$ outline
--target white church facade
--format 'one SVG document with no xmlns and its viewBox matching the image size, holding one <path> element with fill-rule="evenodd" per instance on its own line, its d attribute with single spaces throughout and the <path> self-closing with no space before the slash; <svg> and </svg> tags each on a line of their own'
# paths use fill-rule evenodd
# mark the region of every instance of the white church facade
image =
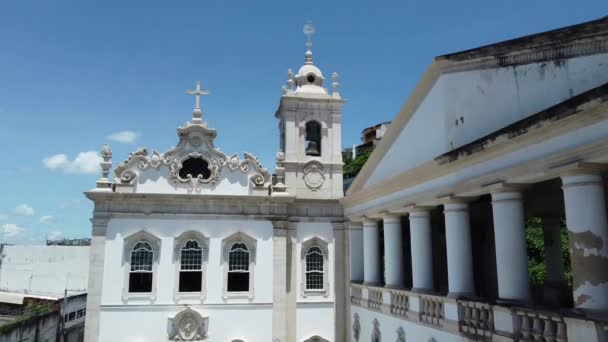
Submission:
<svg viewBox="0 0 608 342">
<path fill-rule="evenodd" d="M 191 120 L 178 130 L 178 145 L 163 153 L 142 148 L 115 166 L 110 180 L 112 151 L 104 147 L 103 176 L 86 196 L 94 202 L 93 224 L 85 341 L 350 342 L 369 341 L 426 342 L 485 341 L 608 342 L 608 227 L 606 174 L 608 170 L 608 18 L 435 58 L 343 198 L 341 142 L 342 105 L 337 74 L 331 76 L 331 92 L 323 87 L 329 83 L 314 63 L 309 39 L 304 64 L 295 75 L 290 69 L 277 112 L 279 145 L 273 174 L 252 155 L 227 155 L 213 144 L 218 132 L 205 123 L 200 107 L 201 85 L 189 93 L 197 98 Z M 533 219 L 543 227 L 545 279 L 541 285 L 530 283 L 525 223 Z M 561 248 L 566 234 L 569 254 Z M 563 276 L 571 266 L 571 280 Z"/>
<path fill-rule="evenodd" d="M 94 202 L 93 231 L 85 341 L 215 341 L 219 342 L 318 341 L 345 341 L 346 276 L 344 266 L 345 229 L 342 208 L 338 200 L 342 196 L 341 109 L 344 103 L 339 94 L 336 73 L 333 77 L 333 93 L 323 88 L 325 80 L 322 73 L 313 63 L 309 40 L 305 63 L 294 76 L 291 71 L 276 114 L 279 125 L 280 147 L 274 176 L 247 152 L 243 156 L 223 154 L 213 143 L 218 132 L 205 123 L 200 106 L 200 96 L 208 94 L 198 87 L 189 93 L 197 97 L 192 119 L 177 130 L 179 142 L 174 148 L 163 153 L 142 148 L 130 154 L 126 161 L 115 166 L 113 180 L 108 179 L 112 152 L 107 145 L 102 152 L 104 175 L 86 196 Z"/>
</svg>

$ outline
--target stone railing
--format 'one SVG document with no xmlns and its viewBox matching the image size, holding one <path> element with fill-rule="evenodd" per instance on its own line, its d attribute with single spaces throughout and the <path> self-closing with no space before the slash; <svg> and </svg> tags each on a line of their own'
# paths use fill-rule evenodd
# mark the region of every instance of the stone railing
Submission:
<svg viewBox="0 0 608 342">
<path fill-rule="evenodd" d="M 419 295 L 420 305 L 419 317 L 420 321 L 425 322 L 429 324 L 436 325 L 440 324 L 444 317 L 444 297 L 425 295 Z"/>
<path fill-rule="evenodd" d="M 582 317 L 580 313 L 556 312 L 547 312 L 518 307 L 497 305 L 477 301 L 461 300 L 446 297 L 415 292 L 353 283 L 351 287 L 351 302 L 353 306 L 381 313 L 377 317 L 381 321 L 383 316 L 391 317 L 423 325 L 474 341 L 488 341 L 573 342 L 584 341 L 599 342 L 608 341 L 605 337 L 608 333 L 608 323 L 600 318 Z"/>
<path fill-rule="evenodd" d="M 469 301 L 461 301 L 458 301 L 458 303 L 459 320 L 459 331 L 466 336 L 476 339 L 490 338 L 494 329 L 492 308 L 488 303 Z"/>
<path fill-rule="evenodd" d="M 389 290 L 390 294 L 390 313 L 393 315 L 403 317 L 407 317 L 407 313 L 409 309 L 409 296 L 408 292 L 394 289 Z"/>
<path fill-rule="evenodd" d="M 363 290 L 363 285 L 357 284 L 351 284 L 350 291 L 350 295 L 351 303 L 357 305 L 361 305 Z"/>
<path fill-rule="evenodd" d="M 372 309 L 373 310 L 380 311 L 382 310 L 383 300 L 383 288 L 372 287 L 368 287 L 368 308 Z"/>
<path fill-rule="evenodd" d="M 519 339 L 519 341 L 535 341 L 558 342 L 565 342 L 569 339 L 567 337 L 566 324 L 562 316 L 520 309 L 515 311 L 520 328 L 516 335 Z"/>
</svg>

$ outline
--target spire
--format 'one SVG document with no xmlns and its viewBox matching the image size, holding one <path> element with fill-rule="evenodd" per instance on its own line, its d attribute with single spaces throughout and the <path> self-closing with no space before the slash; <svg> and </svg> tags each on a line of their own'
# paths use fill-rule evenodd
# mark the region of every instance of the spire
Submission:
<svg viewBox="0 0 608 342">
<path fill-rule="evenodd" d="M 314 35 L 315 31 L 315 29 L 311 21 L 307 21 L 305 25 L 304 26 L 303 31 L 307 38 L 306 46 L 307 50 L 305 54 L 305 64 L 313 64 L 312 53 L 311 48 L 312 50 L 312 35 Z"/>
<path fill-rule="evenodd" d="M 210 92 L 201 90 L 200 85 L 200 81 L 196 80 L 196 89 L 194 90 L 187 90 L 186 93 L 190 95 L 194 95 L 195 97 L 195 106 L 193 110 L 193 123 L 202 123 L 202 112 L 200 106 L 200 97 L 201 95 L 206 96 L 210 94 Z"/>
</svg>

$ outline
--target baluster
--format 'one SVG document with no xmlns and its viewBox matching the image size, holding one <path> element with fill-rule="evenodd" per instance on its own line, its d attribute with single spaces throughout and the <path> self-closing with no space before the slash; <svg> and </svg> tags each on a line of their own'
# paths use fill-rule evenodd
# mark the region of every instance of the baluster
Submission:
<svg viewBox="0 0 608 342">
<path fill-rule="evenodd" d="M 543 328 L 542 326 L 543 322 L 540 318 L 534 316 L 533 321 L 532 332 L 532 336 L 533 336 L 535 341 L 541 341 L 542 338 Z"/>
<path fill-rule="evenodd" d="M 480 313 L 480 318 L 479 325 L 478 325 L 480 329 L 487 330 L 488 328 L 488 322 L 487 324 L 488 317 L 488 313 L 486 309 L 485 308 L 481 308 L 479 309 Z"/>
<path fill-rule="evenodd" d="M 436 316 L 438 319 L 442 319 L 443 317 L 443 302 L 442 302 L 438 300 L 436 304 Z"/>
<path fill-rule="evenodd" d="M 556 341 L 559 342 L 567 342 L 567 337 L 566 326 L 564 322 L 557 322 Z"/>
<path fill-rule="evenodd" d="M 477 307 L 473 307 L 472 310 L 472 321 L 471 325 L 476 328 L 479 327 L 479 310 Z"/>
<path fill-rule="evenodd" d="M 522 341 L 531 341 L 531 324 L 530 319 L 529 317 L 525 315 L 521 317 L 521 331 Z"/>
<path fill-rule="evenodd" d="M 549 319 L 545 321 L 544 327 L 543 336 L 546 342 L 555 342 L 556 338 L 555 333 L 555 325 L 553 321 Z"/>
</svg>

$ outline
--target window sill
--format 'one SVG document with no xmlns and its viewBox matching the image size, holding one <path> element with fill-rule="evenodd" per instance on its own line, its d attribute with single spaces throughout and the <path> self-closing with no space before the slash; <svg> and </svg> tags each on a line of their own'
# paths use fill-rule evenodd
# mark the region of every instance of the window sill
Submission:
<svg viewBox="0 0 608 342">
<path fill-rule="evenodd" d="M 156 300 L 156 295 L 154 292 L 148 293 L 128 293 L 128 292 L 123 294 L 123 300 L 124 302 L 135 301 L 148 301 L 152 302 L 152 301 Z"/>
<path fill-rule="evenodd" d="M 185 301 L 194 301 L 201 302 L 201 303 L 205 300 L 206 296 L 206 292 L 179 292 L 174 294 L 174 301 L 179 304 L 180 302 Z"/>
<path fill-rule="evenodd" d="M 224 300 L 233 299 L 247 299 L 252 300 L 254 296 L 253 291 L 248 291 L 246 292 L 224 292 L 223 297 Z"/>
</svg>

